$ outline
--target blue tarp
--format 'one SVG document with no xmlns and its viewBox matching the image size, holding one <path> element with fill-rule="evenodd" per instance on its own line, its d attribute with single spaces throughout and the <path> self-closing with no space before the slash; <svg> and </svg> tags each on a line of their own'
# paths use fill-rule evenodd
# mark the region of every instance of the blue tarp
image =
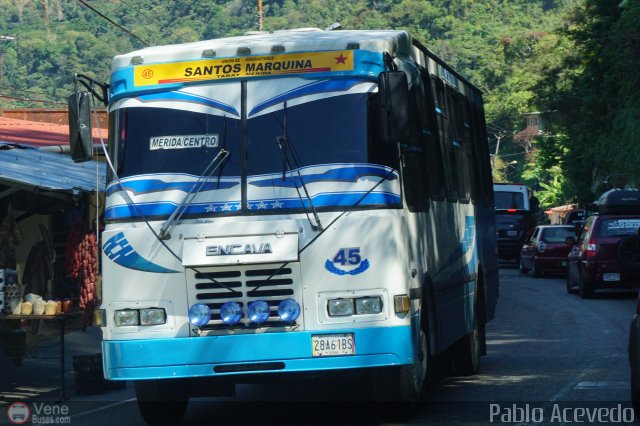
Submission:
<svg viewBox="0 0 640 426">
<path fill-rule="evenodd" d="M 89 161 L 81 163 L 74 163 L 70 156 L 65 154 L 49 152 L 15 144 L 7 144 L 0 142 L 0 184 L 8 186 L 15 186 L 24 189 L 32 189 L 36 191 L 70 191 L 77 190 L 91 192 L 95 190 L 99 181 L 98 191 L 104 192 L 105 182 L 106 164 L 95 161 Z"/>
</svg>

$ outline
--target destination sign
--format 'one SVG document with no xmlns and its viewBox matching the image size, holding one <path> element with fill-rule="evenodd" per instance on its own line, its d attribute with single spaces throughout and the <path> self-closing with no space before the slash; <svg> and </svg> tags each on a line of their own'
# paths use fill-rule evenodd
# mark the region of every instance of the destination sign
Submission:
<svg viewBox="0 0 640 426">
<path fill-rule="evenodd" d="M 218 147 L 218 135 L 177 135 L 175 136 L 159 136 L 150 138 L 149 146 L 150 150 L 169 149 L 177 149 L 209 147 Z"/>
<path fill-rule="evenodd" d="M 241 78 L 299 74 L 350 71 L 354 70 L 353 50 L 344 51 L 312 52 L 273 55 L 265 56 L 252 56 L 191 61 L 144 65 L 134 66 L 134 85 L 138 87 L 144 86 L 235 78 Z"/>
</svg>

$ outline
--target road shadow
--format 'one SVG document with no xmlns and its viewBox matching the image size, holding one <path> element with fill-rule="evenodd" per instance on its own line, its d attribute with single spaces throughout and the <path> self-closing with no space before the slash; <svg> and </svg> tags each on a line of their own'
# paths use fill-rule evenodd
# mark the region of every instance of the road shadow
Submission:
<svg viewBox="0 0 640 426">
<path fill-rule="evenodd" d="M 632 299 L 636 299 L 638 296 L 638 289 L 607 289 L 605 290 L 596 290 L 594 294 L 593 299 L 615 300 Z"/>
</svg>

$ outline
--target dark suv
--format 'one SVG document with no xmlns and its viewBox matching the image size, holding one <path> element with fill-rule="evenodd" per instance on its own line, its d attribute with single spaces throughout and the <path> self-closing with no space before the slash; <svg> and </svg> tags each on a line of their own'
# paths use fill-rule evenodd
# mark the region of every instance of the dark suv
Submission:
<svg viewBox="0 0 640 426">
<path fill-rule="evenodd" d="M 524 243 L 531 235 L 536 224 L 535 215 L 539 209 L 537 200 L 532 194 L 529 188 L 521 184 L 493 183 L 494 195 L 496 238 L 499 257 L 503 259 L 514 259 L 519 261 L 521 250 Z"/>
<path fill-rule="evenodd" d="M 640 237 L 638 233 L 640 226 L 640 190 L 614 190 L 621 192 L 604 194 L 597 204 L 599 213 L 588 217 L 576 243 L 571 250 L 568 257 L 566 286 L 569 293 L 579 293 L 582 298 L 592 298 L 595 289 L 604 288 L 625 287 L 629 288 L 640 287 Z M 634 198 L 638 204 L 634 204 Z"/>
<path fill-rule="evenodd" d="M 570 209 L 567 213 L 564 219 L 563 224 L 570 225 L 575 225 L 577 232 L 582 228 L 586 219 L 586 209 Z"/>
</svg>

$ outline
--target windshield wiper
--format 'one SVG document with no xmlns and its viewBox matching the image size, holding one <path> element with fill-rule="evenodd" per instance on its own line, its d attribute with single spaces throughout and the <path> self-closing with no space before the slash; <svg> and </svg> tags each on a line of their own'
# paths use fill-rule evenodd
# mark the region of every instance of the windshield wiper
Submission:
<svg viewBox="0 0 640 426">
<path fill-rule="evenodd" d="M 319 238 L 323 235 L 325 231 L 329 229 L 351 209 L 346 209 L 330 222 L 328 226 L 323 229 L 302 247 L 298 251 L 298 255 L 299 255 L 315 242 Z M 350 207 L 355 208 L 362 202 L 379 186 L 393 174 L 394 170 L 390 167 L 386 174 L 365 193 Z M 255 286 L 252 291 L 256 291 L 263 286 L 268 284 L 269 281 L 291 263 L 290 261 L 283 263 L 280 267 L 276 269 L 261 283 Z"/>
<path fill-rule="evenodd" d="M 283 173 L 282 171 L 283 181 L 286 177 L 285 166 L 289 171 L 293 171 L 289 157 L 289 153 L 295 164 L 295 171 L 297 172 L 299 180 L 304 192 L 315 220 L 315 224 L 312 222 L 295 178 L 292 177 L 294 182 L 295 188 L 297 192 L 312 230 L 317 231 L 322 231 L 323 228 L 316 210 L 308 191 L 305 183 L 300 171 L 301 166 L 297 160 L 294 152 L 293 152 L 287 136 L 287 103 L 286 100 L 283 104 L 284 117 L 283 124 L 284 135 L 276 138 L 277 145 L 281 151 L 283 159 Z"/>
<path fill-rule="evenodd" d="M 194 184 L 186 195 L 181 203 L 173 212 L 161 228 L 158 237 L 163 240 L 171 239 L 170 229 L 176 224 L 187 209 L 188 206 L 196 195 L 201 190 L 205 183 L 205 179 L 209 178 L 225 161 L 229 154 L 228 150 L 222 149 L 219 152 L 206 167 L 202 174 Z"/>
</svg>

